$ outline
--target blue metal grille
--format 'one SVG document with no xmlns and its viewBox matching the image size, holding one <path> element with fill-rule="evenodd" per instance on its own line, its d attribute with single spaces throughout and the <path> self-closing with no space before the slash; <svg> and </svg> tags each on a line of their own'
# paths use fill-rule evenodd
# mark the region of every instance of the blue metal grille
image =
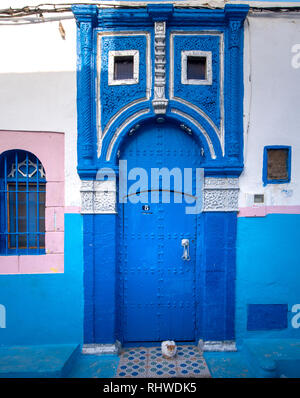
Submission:
<svg viewBox="0 0 300 398">
<path fill-rule="evenodd" d="M 0 202 L 1 206 L 0 233 L 0 254 L 5 255 L 41 254 L 45 253 L 45 206 L 46 184 L 45 172 L 43 167 L 36 156 L 28 152 L 17 150 L 6 152 L 0 156 Z"/>
</svg>

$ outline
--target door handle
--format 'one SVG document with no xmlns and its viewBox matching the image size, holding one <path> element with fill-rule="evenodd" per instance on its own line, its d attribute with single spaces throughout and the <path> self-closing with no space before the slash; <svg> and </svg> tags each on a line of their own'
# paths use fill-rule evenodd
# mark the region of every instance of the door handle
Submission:
<svg viewBox="0 0 300 398">
<path fill-rule="evenodd" d="M 183 247 L 183 254 L 181 258 L 182 258 L 182 260 L 186 261 L 190 261 L 189 248 L 189 239 L 182 239 L 181 244 Z"/>
</svg>

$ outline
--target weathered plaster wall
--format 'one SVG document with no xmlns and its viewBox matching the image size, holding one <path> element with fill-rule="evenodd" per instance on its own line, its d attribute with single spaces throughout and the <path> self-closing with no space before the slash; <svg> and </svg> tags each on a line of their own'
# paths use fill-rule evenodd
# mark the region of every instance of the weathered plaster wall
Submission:
<svg viewBox="0 0 300 398">
<path fill-rule="evenodd" d="M 46 137 L 48 132 L 61 132 L 64 137 L 65 147 L 63 156 L 64 167 L 60 172 L 64 176 L 65 190 L 56 192 L 64 197 L 65 213 L 77 213 L 80 205 L 80 182 L 76 171 L 77 159 L 76 70 L 76 29 L 75 20 L 62 20 L 66 35 L 66 40 L 61 39 L 57 21 L 53 22 L 11 26 L 0 25 L 0 48 L 3 55 L 0 67 L 0 130 L 28 132 L 28 140 L 21 138 L 30 146 L 30 138 L 41 130 Z M 52 262 L 43 270 L 53 274 L 31 274 L 34 267 L 33 262 L 29 263 L 24 275 L 0 275 L 0 302 L 6 308 L 6 328 L 0 328 L 0 345 L 79 343 L 83 342 L 83 236 L 82 217 L 78 214 L 61 214 L 65 234 L 61 236 L 60 242 L 64 249 L 64 262 L 59 269 L 60 273 L 56 273 L 59 262 L 51 257 Z M 45 154 L 49 150 L 49 160 L 57 157 L 62 148 L 48 147 L 39 148 Z M 52 220 L 51 214 L 47 214 L 47 223 Z M 28 261 L 30 256 L 21 256 L 22 260 Z M 36 261 L 46 256 L 34 256 Z M 3 267 L 3 256 L 0 263 Z M 40 267 L 36 272 L 42 272 Z"/>
<path fill-rule="evenodd" d="M 300 97 L 297 89 L 300 85 L 300 69 L 294 69 L 291 65 L 293 44 L 300 43 L 300 17 L 255 17 L 250 15 L 245 25 L 244 90 L 245 169 L 240 179 L 240 216 L 238 220 L 237 239 L 236 334 L 239 339 L 256 336 L 273 337 L 299 337 L 299 330 L 291 327 L 291 306 L 299 302 L 297 239 L 299 232 L 299 215 L 272 215 L 256 218 L 244 218 L 250 215 L 264 215 L 268 212 L 287 213 L 300 213 L 300 185 L 297 173 L 300 168 L 300 137 L 299 133 L 300 111 Z M 76 170 L 77 161 L 76 116 L 76 28 L 74 20 L 63 20 L 67 40 L 62 40 L 58 30 L 58 22 L 16 26 L 0 26 L 0 49 L 3 56 L 0 65 L 0 130 L 60 131 L 65 133 L 65 204 L 71 213 L 80 207 L 79 179 Z M 81 215 L 65 215 L 66 228 L 65 253 L 65 273 L 57 275 L 8 275 L 0 277 L 0 303 L 7 307 L 7 329 L 0 329 L 0 344 L 29 344 L 82 341 L 83 315 L 83 271 L 82 224 Z M 290 184 L 262 186 L 263 149 L 265 145 L 292 145 L 292 171 Z M 247 331 L 247 304 L 288 304 L 288 325 L 287 329 L 268 331 Z M 254 193 L 265 193 L 266 205 L 252 210 Z"/>
<path fill-rule="evenodd" d="M 244 144 L 245 168 L 240 178 L 239 214 L 237 233 L 236 313 L 236 337 L 239 342 L 246 338 L 300 338 L 299 327 L 295 317 L 297 313 L 292 311 L 300 301 L 298 241 L 300 224 L 300 183 L 299 179 L 300 161 L 300 138 L 299 134 L 300 114 L 300 99 L 298 87 L 300 87 L 300 69 L 292 68 L 292 46 L 300 42 L 300 19 L 299 15 L 280 16 L 276 14 L 271 17 L 254 15 L 250 13 L 245 24 L 244 83 L 245 94 L 244 101 L 244 124 L 245 140 Z M 262 179 L 263 159 L 263 148 L 268 145 L 290 145 L 292 149 L 291 182 L 287 184 L 271 184 L 264 187 Z M 253 206 L 253 196 L 256 193 L 265 195 L 265 204 Z"/>
<path fill-rule="evenodd" d="M 244 79 L 244 155 L 245 167 L 240 179 L 240 189 L 239 206 L 241 210 L 240 215 L 256 214 L 248 208 L 253 205 L 253 194 L 265 194 L 265 206 L 260 206 L 256 213 L 262 215 L 266 212 L 283 212 L 300 213 L 300 182 L 297 174 L 300 169 L 300 137 L 299 133 L 300 117 L 300 99 L 298 87 L 300 87 L 300 69 L 294 69 L 291 62 L 294 55 L 291 50 L 293 45 L 300 42 L 300 16 L 296 14 L 284 17 L 272 14 L 271 17 L 255 15 L 250 13 L 245 23 Z M 264 187 L 262 182 L 263 150 L 266 145 L 292 145 L 291 182 L 288 184 L 271 184 Z M 270 206 L 276 206 L 273 210 Z"/>
<path fill-rule="evenodd" d="M 66 40 L 61 39 L 57 21 L 24 25 L 6 26 L 1 25 L 0 32 L 0 50 L 3 55 L 0 67 L 0 129 L 7 130 L 65 132 L 65 205 L 69 207 L 80 206 L 80 197 L 79 190 L 80 182 L 76 171 L 77 161 L 76 84 L 76 27 L 75 20 L 62 20 L 66 35 Z"/>
<path fill-rule="evenodd" d="M 64 174 L 64 133 L 41 132 L 7 131 L 0 130 L 0 154 L 10 150 L 19 149 L 30 152 L 35 154 L 44 167 L 47 182 L 46 187 L 45 222 L 45 255 L 4 255 L 0 256 L 0 274 L 12 274 L 19 273 L 23 274 L 60 272 L 64 272 L 64 189 L 65 183 Z"/>
<path fill-rule="evenodd" d="M 300 20 L 297 16 L 280 18 L 259 17 L 250 15 L 245 24 L 245 53 L 244 60 L 245 80 L 244 122 L 245 138 L 245 169 L 240 179 L 240 209 L 252 207 L 254 193 L 264 193 L 266 206 L 299 206 L 300 184 L 296 180 L 296 170 L 300 168 L 300 157 L 296 155 L 300 148 L 300 137 L 297 133 L 300 120 L 299 106 L 300 98 L 296 89 L 300 82 L 300 70 L 292 68 L 291 61 L 293 55 L 291 51 L 292 46 L 299 41 L 298 29 L 300 25 Z M 16 26 L 1 26 L 0 35 L 0 48 L 4 56 L 0 66 L 0 104 L 1 108 L 0 121 L 0 128 L 10 130 L 49 131 L 63 131 L 65 135 L 65 148 L 66 206 L 80 206 L 79 181 L 76 171 L 76 32 L 74 20 L 62 20 L 66 34 L 66 40 L 62 40 L 58 30 L 58 22 Z M 270 185 L 263 187 L 262 178 L 263 146 L 278 144 L 292 145 L 292 176 L 290 184 Z M 290 210 L 295 212 L 299 209 Z"/>
</svg>

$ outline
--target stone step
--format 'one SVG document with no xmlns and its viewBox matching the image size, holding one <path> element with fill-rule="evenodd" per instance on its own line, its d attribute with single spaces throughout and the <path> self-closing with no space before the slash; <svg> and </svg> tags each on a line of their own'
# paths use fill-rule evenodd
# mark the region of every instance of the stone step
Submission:
<svg viewBox="0 0 300 398">
<path fill-rule="evenodd" d="M 80 352 L 80 345 L 72 344 L 63 344 L 59 345 L 48 345 L 26 346 L 16 346 L 0 347 L 0 378 L 57 378 L 66 377 L 70 371 Z"/>
</svg>

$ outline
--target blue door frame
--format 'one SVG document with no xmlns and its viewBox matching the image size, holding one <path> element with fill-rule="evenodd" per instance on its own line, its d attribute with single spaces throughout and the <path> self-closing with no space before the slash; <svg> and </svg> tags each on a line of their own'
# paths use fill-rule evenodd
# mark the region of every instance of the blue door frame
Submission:
<svg viewBox="0 0 300 398">
<path fill-rule="evenodd" d="M 85 343 L 112 343 L 116 341 L 136 343 L 147 341 L 156 341 L 167 338 L 174 338 L 175 332 L 170 336 L 163 334 L 152 339 L 148 336 L 142 337 L 143 330 L 137 333 L 136 340 L 132 335 L 131 331 L 137 329 L 137 322 L 131 321 L 130 331 L 124 327 L 124 316 L 122 312 L 124 301 L 120 276 L 123 272 L 122 263 L 124 259 L 119 249 L 124 243 L 122 234 L 124 211 L 119 205 L 118 214 L 84 215 L 85 256 L 85 272 L 84 277 L 85 293 Z M 196 217 L 197 241 L 195 265 L 195 311 L 194 332 L 192 338 L 190 331 L 185 330 L 187 337 L 177 335 L 177 340 L 191 340 L 196 342 L 200 339 L 214 341 L 234 340 L 235 292 L 235 275 L 236 229 L 237 211 L 205 211 Z M 147 169 L 152 166 L 167 167 L 171 168 L 176 166 L 178 152 L 177 148 L 183 148 L 188 152 L 179 151 L 181 158 L 180 168 L 189 167 L 199 167 L 203 164 L 206 173 L 205 156 L 200 161 L 201 143 L 197 141 L 197 137 L 192 138 L 188 133 L 172 122 L 165 122 L 163 128 L 154 122 L 148 122 L 140 128 L 135 137 L 128 135 L 120 148 L 121 158 L 128 161 L 128 170 L 135 166 Z M 161 149 L 168 147 L 170 153 L 177 151 L 174 157 L 169 156 L 170 163 L 165 163 L 151 152 L 154 147 L 158 147 L 158 153 L 169 153 Z M 158 146 L 156 140 L 159 135 L 161 141 Z M 135 153 L 139 153 L 143 156 L 139 160 Z M 197 149 L 193 157 L 189 151 L 194 151 Z M 155 306 L 153 313 L 159 312 Z M 144 154 L 148 147 L 148 156 Z M 166 138 L 170 138 L 167 145 Z M 130 159 L 129 153 L 133 154 Z M 137 294 L 141 293 L 140 289 Z"/>
<path fill-rule="evenodd" d="M 162 186 L 160 181 L 160 190 L 145 190 L 137 195 L 136 192 L 126 197 L 127 203 L 119 204 L 120 233 L 119 250 L 119 282 L 120 300 L 118 306 L 120 310 L 120 342 L 131 342 L 160 341 L 170 339 L 181 341 L 195 341 L 196 337 L 197 292 L 196 287 L 196 273 L 198 256 L 197 249 L 197 214 L 186 214 L 186 197 L 175 188 L 175 177 L 169 178 L 169 187 Z M 194 180 L 196 167 L 200 168 L 204 158 L 201 154 L 201 147 L 193 137 L 174 124 L 175 123 L 148 123 L 134 136 L 126 140 L 120 150 L 120 158 L 127 161 L 128 172 L 140 168 L 147 172 L 147 177 L 151 178 L 153 169 L 179 170 L 183 177 L 185 167 L 194 169 Z M 190 261 L 184 261 L 181 257 L 183 249 L 181 239 L 190 239 Z M 164 203 L 164 194 L 169 196 L 169 203 Z M 149 210 L 144 210 L 143 206 L 148 203 Z"/>
<path fill-rule="evenodd" d="M 211 118 L 217 129 L 221 129 L 220 122 L 224 116 L 224 135 L 222 140 L 202 112 L 194 111 L 206 104 L 195 92 L 188 94 L 189 86 L 180 87 L 180 79 L 176 79 L 172 96 L 169 89 L 171 78 L 170 41 L 166 42 L 166 68 L 165 91 L 166 97 L 165 120 L 170 119 L 190 130 L 202 141 L 207 158 L 203 166 L 206 178 L 238 178 L 243 169 L 243 23 L 249 9 L 248 5 L 226 4 L 224 9 L 209 10 L 205 9 L 192 10 L 175 8 L 171 5 L 157 4 L 138 11 L 138 19 L 133 19 L 127 9 L 98 9 L 96 5 L 77 5 L 72 7 L 78 25 L 78 71 L 77 75 L 78 93 L 78 174 L 84 182 L 95 181 L 97 172 L 102 167 L 110 167 L 118 173 L 118 151 L 129 132 L 149 121 L 158 119 L 153 106 L 155 87 L 155 61 L 154 52 L 155 24 L 160 21 L 166 22 L 167 32 L 192 33 L 197 30 L 206 31 L 213 29 L 224 36 L 224 82 L 223 91 L 224 115 L 213 114 Z M 234 340 L 235 266 L 235 249 L 237 212 L 232 210 L 220 211 L 216 205 L 215 210 L 206 211 L 199 217 L 198 240 L 199 255 L 196 271 L 197 306 L 196 339 L 213 340 Z M 84 253 L 84 289 L 85 293 L 84 312 L 85 316 L 84 331 L 86 343 L 112 343 L 123 338 L 119 327 L 120 321 L 118 311 L 120 296 L 117 286 L 118 243 L 118 214 L 102 214 L 93 211 L 83 215 Z M 106 81 L 108 56 L 104 54 L 102 75 L 97 78 L 97 40 L 108 32 L 106 51 L 114 48 L 116 42 L 120 42 L 111 37 L 112 32 L 134 31 L 136 36 L 123 38 L 128 50 L 133 45 L 139 47 L 141 79 L 135 87 L 127 87 L 131 92 L 127 95 L 114 86 L 109 86 Z M 184 36 L 178 38 L 174 37 L 173 42 L 176 66 L 173 71 L 178 72 L 181 59 L 178 55 L 181 50 L 193 50 Z M 219 89 L 211 92 L 209 104 L 213 104 L 213 109 L 220 110 L 221 99 Z M 216 58 L 220 51 L 216 37 L 208 40 L 215 43 L 211 49 Z M 213 73 L 216 80 L 220 76 L 218 59 L 214 58 Z M 150 71 L 142 72 L 148 61 L 154 62 Z M 100 126 L 96 120 L 97 108 L 102 122 Z M 118 90 L 116 97 L 111 93 Z"/>
</svg>

